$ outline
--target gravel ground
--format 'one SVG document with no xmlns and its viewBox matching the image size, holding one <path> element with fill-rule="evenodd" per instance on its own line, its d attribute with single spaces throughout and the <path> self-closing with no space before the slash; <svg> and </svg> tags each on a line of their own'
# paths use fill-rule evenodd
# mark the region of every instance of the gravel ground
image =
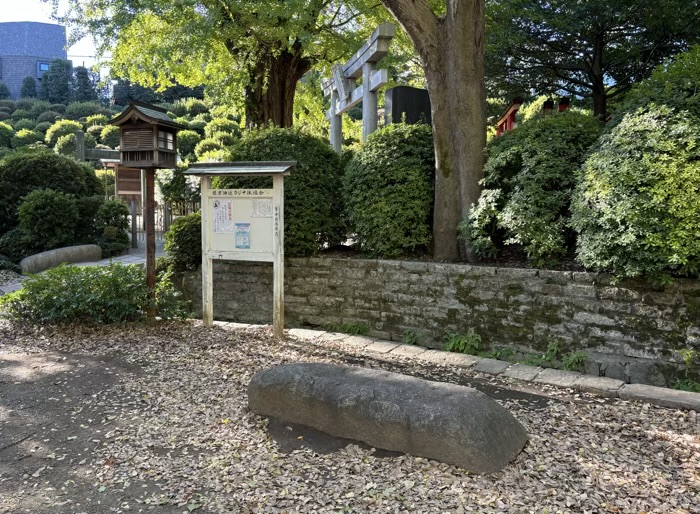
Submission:
<svg viewBox="0 0 700 514">
<path fill-rule="evenodd" d="M 568 391 L 513 384 L 468 370 L 420 364 L 409 360 L 384 361 L 363 355 L 332 340 L 274 342 L 266 330 L 203 329 L 196 321 L 149 326 L 135 325 L 91 329 L 79 328 L 33 331 L 0 324 L 0 361 L 65 352 L 66 362 L 94 359 L 123 361 L 122 372 L 98 386 L 67 409 L 73 423 L 88 423 L 80 413 L 98 409 L 101 437 L 78 455 L 59 455 L 74 465 L 62 471 L 63 487 L 49 479 L 56 471 L 50 456 L 40 473 L 19 476 L 11 463 L 0 466 L 0 512 L 99 513 L 103 512 L 330 513 L 455 513 L 476 512 L 547 513 L 563 512 L 664 513 L 700 512 L 700 419 L 695 412 L 675 411 L 637 403 L 596 398 Z M 470 475 L 452 466 L 405 455 L 390 455 L 356 444 L 340 444 L 341 449 L 326 453 L 315 447 L 297 427 L 280 427 L 247 411 L 246 387 L 253 373 L 275 364 L 297 361 L 324 361 L 382 368 L 432 379 L 474 385 L 490 393 L 526 426 L 531 438 L 523 453 L 501 473 L 485 476 Z M 101 492 L 119 500 L 100 505 L 93 501 Z M 85 484 L 68 495 L 72 479 Z M 57 371 L 53 383 L 62 384 L 62 371 Z M 0 430 L 0 449 L 7 445 Z M 6 407 L 0 402 L 0 424 Z M 290 434 L 285 443 L 279 433 Z"/>
</svg>

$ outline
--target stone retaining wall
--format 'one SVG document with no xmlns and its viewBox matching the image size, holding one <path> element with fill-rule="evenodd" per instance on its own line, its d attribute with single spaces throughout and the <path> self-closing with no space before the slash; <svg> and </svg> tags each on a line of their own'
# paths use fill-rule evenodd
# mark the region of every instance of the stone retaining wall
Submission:
<svg viewBox="0 0 700 514">
<path fill-rule="evenodd" d="M 579 350 L 587 353 L 586 372 L 634 383 L 666 385 L 685 370 L 674 352 L 680 348 L 700 348 L 700 280 L 677 280 L 664 288 L 636 280 L 614 285 L 609 276 L 588 273 L 488 267 L 413 261 L 310 258 L 286 260 L 285 316 L 288 327 L 364 324 L 369 327 L 368 335 L 401 342 L 410 332 L 421 346 L 440 348 L 447 333 L 465 334 L 473 328 L 490 348 L 509 347 L 521 352 L 544 352 L 550 343 L 557 342 L 563 353 Z M 214 318 L 252 323 L 270 323 L 272 304 L 272 265 L 253 263 L 214 262 Z M 196 313 L 201 311 L 201 277 L 199 272 L 188 272 L 178 278 Z"/>
</svg>

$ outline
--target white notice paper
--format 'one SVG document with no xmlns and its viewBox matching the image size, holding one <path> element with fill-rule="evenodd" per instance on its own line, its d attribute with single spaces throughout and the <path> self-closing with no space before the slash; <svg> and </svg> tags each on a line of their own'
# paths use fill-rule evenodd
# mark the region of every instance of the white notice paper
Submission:
<svg viewBox="0 0 700 514">
<path fill-rule="evenodd" d="M 213 203 L 213 231 L 216 233 L 230 233 L 234 231 L 232 201 L 231 199 L 216 199 Z"/>
<path fill-rule="evenodd" d="M 260 199 L 258 200 L 252 200 L 252 206 L 251 217 L 256 218 L 272 218 L 272 199 Z"/>
</svg>

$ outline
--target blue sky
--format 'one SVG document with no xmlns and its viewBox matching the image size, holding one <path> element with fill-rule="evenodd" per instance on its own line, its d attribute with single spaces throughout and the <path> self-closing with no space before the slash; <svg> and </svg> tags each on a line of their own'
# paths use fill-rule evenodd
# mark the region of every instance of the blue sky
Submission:
<svg viewBox="0 0 700 514">
<path fill-rule="evenodd" d="M 52 10 L 51 3 L 42 2 L 41 0 L 0 0 L 2 7 L 0 10 L 0 22 L 21 21 L 31 21 L 49 23 L 56 23 L 56 21 L 51 19 L 51 14 Z M 94 60 L 95 49 L 90 38 L 85 38 L 68 49 L 68 58 L 73 61 L 74 66 L 84 65 L 89 66 L 94 65 Z M 67 4 L 66 0 L 59 0 L 59 7 Z"/>
</svg>

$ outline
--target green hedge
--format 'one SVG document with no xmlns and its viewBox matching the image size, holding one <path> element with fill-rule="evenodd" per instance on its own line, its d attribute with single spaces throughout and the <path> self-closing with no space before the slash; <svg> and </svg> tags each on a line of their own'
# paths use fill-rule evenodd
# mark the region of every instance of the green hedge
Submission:
<svg viewBox="0 0 700 514">
<path fill-rule="evenodd" d="M 79 219 L 78 207 L 74 196 L 46 189 L 40 189 L 33 191 L 23 198 L 19 208 L 19 227 L 29 238 L 36 250 L 43 251 L 70 245 L 75 242 L 75 234 Z"/>
<path fill-rule="evenodd" d="M 172 261 L 175 271 L 181 271 L 197 269 L 202 263 L 201 215 L 197 212 L 176 219 L 172 224 L 166 234 L 165 250 L 168 256 Z"/>
<path fill-rule="evenodd" d="M 700 135 L 696 129 L 700 120 L 685 112 L 675 113 L 670 107 L 653 105 L 626 115 L 612 131 L 603 137 L 583 167 L 581 179 L 573 204 L 572 225 L 579 231 L 577 257 L 586 268 L 610 271 L 620 277 L 648 276 L 664 278 L 668 272 L 697 275 L 700 270 Z"/>
<path fill-rule="evenodd" d="M 599 137 L 600 125 L 590 114 L 570 110 L 564 112 L 541 115 L 524 122 L 516 129 L 493 139 L 487 147 L 487 160 L 485 168 L 484 188 L 476 205 L 472 206 L 468 218 L 460 224 L 460 232 L 475 252 L 482 257 L 494 256 L 504 244 L 518 244 L 523 248 L 532 264 L 540 266 L 556 263 L 574 250 L 575 235 L 569 225 L 571 196 L 576 183 L 577 170 L 583 162 L 587 152 Z"/>
<path fill-rule="evenodd" d="M 297 161 L 298 165 L 285 180 L 285 251 L 287 256 L 302 256 L 316 254 L 321 247 L 338 243 L 345 239 L 346 228 L 344 223 L 341 184 L 342 171 L 339 157 L 330 147 L 327 142 L 294 129 L 274 128 L 247 133 L 232 150 L 232 160 L 251 161 Z M 226 178 L 214 180 L 215 187 L 222 188 L 271 187 L 271 178 Z"/>
<path fill-rule="evenodd" d="M 431 239 L 435 163 L 431 128 L 426 125 L 393 124 L 372 134 L 347 165 L 343 188 L 350 228 L 363 250 L 376 257 L 392 258 L 427 248 Z"/>
</svg>

